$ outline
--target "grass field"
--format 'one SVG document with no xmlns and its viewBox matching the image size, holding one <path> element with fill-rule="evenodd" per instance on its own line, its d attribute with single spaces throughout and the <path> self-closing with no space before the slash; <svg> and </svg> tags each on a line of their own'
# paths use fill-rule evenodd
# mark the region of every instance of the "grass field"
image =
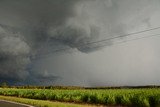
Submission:
<svg viewBox="0 0 160 107">
<path fill-rule="evenodd" d="M 143 107 L 160 107 L 160 90 L 159 88 L 143 89 L 75 89 L 71 90 L 57 89 L 23 89 L 5 88 L 0 88 L 0 95 L 10 96 L 14 96 L 24 98 L 35 99 L 44 100 L 59 101 L 66 102 L 85 103 L 92 104 L 111 105 L 120 105 L 124 106 Z"/>
</svg>

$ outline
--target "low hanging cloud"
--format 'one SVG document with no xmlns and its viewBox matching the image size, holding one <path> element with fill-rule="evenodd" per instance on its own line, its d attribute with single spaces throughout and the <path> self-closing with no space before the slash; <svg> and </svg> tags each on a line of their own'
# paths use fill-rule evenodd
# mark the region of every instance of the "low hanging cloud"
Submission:
<svg viewBox="0 0 160 107">
<path fill-rule="evenodd" d="M 91 26 L 87 25 L 88 30 L 84 29 L 82 24 L 81 26 L 75 24 L 69 23 L 71 24 L 66 24 L 67 20 L 75 15 L 74 10 L 74 5 L 80 1 L 78 0 L 77 1 L 71 0 L 67 1 L 61 0 L 53 0 L 55 1 L 49 0 L 46 1 L 42 0 L 37 0 L 33 1 L 31 0 L 27 1 L 21 0 L 23 1 L 12 1 L 9 0 L 5 1 L 1 1 L 0 15 L 1 13 L 0 22 L 1 22 L 0 31 L 1 38 L 0 39 L 0 63 L 1 81 L 10 81 L 14 80 L 15 83 L 21 80 L 25 80 L 28 77 L 34 81 L 40 80 L 40 78 L 44 78 L 43 74 L 32 73 L 31 71 L 27 71 L 31 63 L 30 57 L 33 57 L 39 54 L 45 54 L 45 52 L 43 53 L 45 47 L 48 53 L 48 48 L 59 49 L 53 45 L 57 44 L 64 48 L 64 47 L 68 46 L 72 48 L 76 48 L 81 51 L 86 52 L 93 48 L 89 46 L 84 48 L 77 47 L 81 44 L 87 43 L 97 36 L 99 32 L 95 26 Z M 30 78 L 31 73 L 36 75 L 34 77 Z M 45 46 L 50 46 L 46 48 Z M 54 75 L 53 78 L 54 81 Z"/>
<path fill-rule="evenodd" d="M 24 79 L 28 76 L 28 71 L 24 70 L 26 69 L 26 65 L 30 63 L 30 59 L 27 56 L 29 55 L 30 49 L 30 48 L 27 43 L 20 38 L 19 35 L 13 34 L 13 33 L 6 30 L 1 27 L 0 38 L 0 71 L 0 77 L 2 82 L 4 78 L 5 81 L 20 81 Z"/>
<path fill-rule="evenodd" d="M 101 49 L 103 45 L 111 45 L 115 41 L 108 41 L 101 43 L 91 43 L 93 42 L 108 38 L 115 37 L 115 35 L 122 35 L 127 33 L 133 29 L 138 28 L 145 28 L 152 27 L 150 15 L 158 8 L 154 7 L 159 1 L 155 0 L 149 4 L 147 0 L 138 1 L 126 0 L 119 0 L 121 1 L 113 0 L 67 0 L 26 0 L 1 0 L 0 3 L 0 78 L 0 82 L 4 82 L 7 81 L 12 84 L 34 84 L 45 85 L 52 84 L 56 80 L 62 77 L 67 74 L 55 75 L 56 66 L 52 72 L 46 70 L 42 71 L 38 71 L 40 67 L 38 67 L 41 57 L 50 54 L 54 55 L 54 51 L 63 49 L 68 48 L 74 51 L 76 50 L 82 53 L 89 54 L 89 53 L 97 51 Z M 63 54 L 67 51 L 62 51 Z M 78 70 L 74 72 L 81 72 Z M 130 7 L 130 10 L 126 9 Z M 65 83 L 68 85 L 70 83 Z M 73 76 L 75 76 L 73 72 Z"/>
</svg>

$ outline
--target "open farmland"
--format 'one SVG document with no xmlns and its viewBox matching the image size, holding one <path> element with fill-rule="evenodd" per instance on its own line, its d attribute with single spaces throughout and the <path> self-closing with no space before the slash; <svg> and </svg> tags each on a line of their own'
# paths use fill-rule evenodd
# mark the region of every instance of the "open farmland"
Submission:
<svg viewBox="0 0 160 107">
<path fill-rule="evenodd" d="M 0 95 L 9 96 L 13 96 L 25 98 L 34 99 L 44 100 L 59 101 L 65 102 L 84 103 L 92 104 L 109 105 L 116 105 L 140 107 L 155 107 L 160 106 L 160 89 L 158 88 L 137 89 L 69 89 L 25 89 L 7 88 L 0 88 Z"/>
</svg>

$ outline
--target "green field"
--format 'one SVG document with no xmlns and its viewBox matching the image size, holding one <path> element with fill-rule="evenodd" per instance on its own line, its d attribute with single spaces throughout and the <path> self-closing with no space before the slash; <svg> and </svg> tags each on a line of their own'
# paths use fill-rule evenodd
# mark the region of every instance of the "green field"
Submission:
<svg viewBox="0 0 160 107">
<path fill-rule="evenodd" d="M 160 88 L 134 89 L 67 89 L 25 89 L 7 88 L 0 88 L 0 95 L 9 96 L 13 96 L 25 98 L 42 100 L 46 100 L 57 101 L 66 102 L 85 103 L 91 104 L 110 105 L 120 105 L 124 106 L 143 107 L 160 107 Z"/>
</svg>

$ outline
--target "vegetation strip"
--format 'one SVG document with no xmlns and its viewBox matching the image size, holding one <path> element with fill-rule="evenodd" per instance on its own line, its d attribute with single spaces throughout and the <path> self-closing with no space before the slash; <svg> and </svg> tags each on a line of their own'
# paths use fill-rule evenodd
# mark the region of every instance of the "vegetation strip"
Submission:
<svg viewBox="0 0 160 107">
<path fill-rule="evenodd" d="M 7 88 L 0 88 L 0 95 L 10 96 L 14 96 L 18 97 L 34 99 L 45 100 L 60 101 L 67 102 L 86 103 L 93 104 L 112 105 L 112 106 L 116 105 L 140 107 L 156 107 L 160 106 L 160 90 L 159 88 L 143 89 L 102 89 L 93 89 L 95 90 L 89 89 L 81 89 L 67 90 L 53 89 L 55 90 L 49 89 L 25 89 Z"/>
<path fill-rule="evenodd" d="M 20 98 L 8 96 L 0 96 L 0 99 L 4 100 L 17 102 L 20 103 L 24 103 L 24 106 L 26 104 L 33 105 L 30 107 L 34 106 L 39 107 L 94 107 L 90 105 L 86 105 L 74 104 L 67 103 L 57 102 L 48 101 L 40 100 L 30 99 L 24 98 Z"/>
</svg>

